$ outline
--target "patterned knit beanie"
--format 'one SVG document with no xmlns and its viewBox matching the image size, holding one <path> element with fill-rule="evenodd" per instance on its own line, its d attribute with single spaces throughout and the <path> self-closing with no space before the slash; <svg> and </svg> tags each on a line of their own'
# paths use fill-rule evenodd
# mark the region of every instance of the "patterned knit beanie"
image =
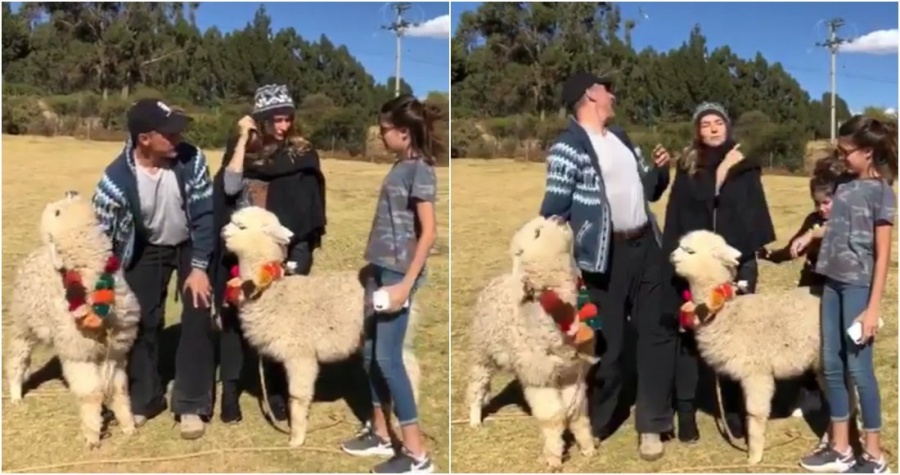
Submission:
<svg viewBox="0 0 900 475">
<path fill-rule="evenodd" d="M 695 110 L 691 121 L 696 125 L 703 116 L 710 114 L 714 114 L 722 118 L 726 124 L 730 125 L 730 119 L 725 109 L 722 105 L 712 102 L 704 102 L 698 106 Z"/>
<path fill-rule="evenodd" d="M 254 105 L 252 115 L 256 121 L 263 121 L 276 115 L 293 115 L 295 110 L 294 103 L 285 85 L 269 84 L 258 88 L 255 93 L 254 98 Z"/>
</svg>

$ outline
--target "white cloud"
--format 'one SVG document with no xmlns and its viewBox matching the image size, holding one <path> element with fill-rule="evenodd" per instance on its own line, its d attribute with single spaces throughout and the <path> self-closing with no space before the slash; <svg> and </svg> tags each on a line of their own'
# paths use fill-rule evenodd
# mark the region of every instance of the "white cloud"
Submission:
<svg viewBox="0 0 900 475">
<path fill-rule="evenodd" d="M 426 21 L 418 25 L 409 27 L 405 32 L 405 36 L 418 37 L 423 37 L 439 39 L 449 39 L 451 22 L 449 13 Z"/>
<path fill-rule="evenodd" d="M 897 54 L 898 50 L 898 41 L 900 41 L 900 30 L 896 29 L 880 30 L 872 32 L 852 40 L 845 44 L 840 46 L 840 51 L 848 53 L 883 54 Z"/>
</svg>

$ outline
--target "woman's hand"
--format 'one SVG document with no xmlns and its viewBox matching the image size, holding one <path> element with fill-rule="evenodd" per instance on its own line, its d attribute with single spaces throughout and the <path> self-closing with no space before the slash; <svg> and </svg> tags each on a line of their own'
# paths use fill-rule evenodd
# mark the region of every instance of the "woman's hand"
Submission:
<svg viewBox="0 0 900 475">
<path fill-rule="evenodd" d="M 411 286 L 410 286 L 402 282 L 400 283 L 385 287 L 382 289 L 388 293 L 389 299 L 389 305 L 385 312 L 388 313 L 394 313 L 400 311 L 408 299 L 411 292 Z"/>
<path fill-rule="evenodd" d="M 724 182 L 729 170 L 735 165 L 743 160 L 744 156 L 742 152 L 740 152 L 740 144 L 738 143 L 728 152 L 723 160 L 716 169 L 716 193 L 718 194 L 720 188 Z"/>
<path fill-rule="evenodd" d="M 251 131 L 257 130 L 257 126 L 255 122 L 251 116 L 244 116 L 239 120 L 237 124 L 239 128 L 241 138 L 248 138 Z"/>
<path fill-rule="evenodd" d="M 771 251 L 764 247 L 762 247 L 756 251 L 756 258 L 762 260 L 769 260 L 771 256 Z"/>
<path fill-rule="evenodd" d="M 874 338 L 878 331 L 878 312 L 868 308 L 856 319 L 860 321 L 862 328 L 862 337 L 859 345 L 864 345 L 873 338 Z"/>
<path fill-rule="evenodd" d="M 793 241 L 791 244 L 790 251 L 792 258 L 796 258 L 805 252 L 809 246 L 812 240 L 812 235 L 809 231 Z"/>
</svg>

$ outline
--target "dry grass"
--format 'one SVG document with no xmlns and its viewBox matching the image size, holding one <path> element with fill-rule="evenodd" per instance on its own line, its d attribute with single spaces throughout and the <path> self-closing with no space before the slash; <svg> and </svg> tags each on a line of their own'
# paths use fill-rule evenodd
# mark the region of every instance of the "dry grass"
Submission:
<svg viewBox="0 0 900 475">
<path fill-rule="evenodd" d="M 287 447 L 288 437 L 275 431 L 262 419 L 254 399 L 245 394 L 242 400 L 245 421 L 236 426 L 224 426 L 215 418 L 205 437 L 197 441 L 181 441 L 169 413 L 153 420 L 130 439 L 115 430 L 98 451 L 86 452 L 78 439 L 79 421 L 76 405 L 58 380 L 51 380 L 26 396 L 21 407 L 10 406 L 5 396 L 3 400 L 2 471 L 16 470 L 30 466 L 83 461 L 183 455 L 219 449 L 223 451 L 194 458 L 150 463 L 87 464 L 62 471 L 161 472 L 367 472 L 376 459 L 360 459 L 338 453 L 338 443 L 358 430 L 358 423 L 345 402 L 316 402 L 312 406 L 308 446 L 328 449 L 324 451 L 302 450 L 266 452 L 241 452 L 228 450 L 240 447 Z M 55 139 L 3 136 L 3 260 L 4 320 L 6 324 L 6 293 L 19 260 L 37 244 L 37 217 L 44 204 L 61 197 L 64 190 L 75 189 L 89 196 L 105 165 L 117 155 L 121 145 L 61 138 Z M 448 169 L 438 169 L 439 190 L 440 253 L 431 257 L 429 280 L 419 297 L 426 310 L 418 332 L 416 345 L 423 369 L 422 398 L 420 410 L 424 430 L 435 439 L 427 441 L 439 470 L 448 468 L 447 394 L 448 390 L 448 259 L 446 242 L 448 234 Z M 315 272 L 340 269 L 351 269 L 360 264 L 378 190 L 387 166 L 325 159 L 323 166 L 328 182 L 328 209 L 329 227 L 323 248 L 315 255 Z M 170 302 L 167 309 L 167 325 L 178 323 L 180 305 Z M 49 350 L 36 355 L 31 368 L 36 371 L 50 359 Z M 213 171 L 219 167 L 222 151 L 207 152 Z"/>
<path fill-rule="evenodd" d="M 532 418 L 516 418 L 487 421 L 481 429 L 473 430 L 464 422 L 456 425 L 456 421 L 469 416 L 464 401 L 466 382 L 469 313 L 478 293 L 489 278 L 508 269 L 507 245 L 514 230 L 535 214 L 539 207 L 544 185 L 544 166 L 504 160 L 453 160 L 453 234 L 454 240 L 452 284 L 452 411 L 453 468 L 454 472 L 544 472 L 537 458 L 541 449 L 539 431 Z M 785 472 L 797 467 L 798 457 L 814 445 L 812 431 L 799 419 L 773 420 L 768 429 L 768 445 L 778 445 L 790 439 L 788 433 L 799 433 L 802 437 L 793 442 L 766 450 L 764 464 L 785 466 L 745 468 L 745 453 L 735 450 L 719 437 L 711 416 L 700 415 L 701 442 L 692 446 L 681 445 L 676 441 L 667 443 L 665 457 L 654 463 L 642 462 L 637 455 L 637 439 L 631 419 L 601 446 L 595 458 L 587 459 L 575 451 L 562 470 L 569 472 L 647 472 L 683 471 L 694 472 L 751 471 Z M 876 362 L 883 407 L 884 444 L 893 467 L 897 467 L 897 322 L 896 246 L 882 309 L 886 323 L 877 344 Z M 788 239 L 811 208 L 804 179 L 793 177 L 767 177 L 764 183 L 780 244 Z M 793 286 L 800 269 L 800 262 L 778 266 L 761 262 L 760 292 Z M 509 377 L 497 378 L 492 387 L 495 395 L 505 387 Z M 652 206 L 657 215 L 663 212 L 667 196 Z M 500 410 L 500 414 L 516 414 L 522 411 L 511 405 Z"/>
</svg>

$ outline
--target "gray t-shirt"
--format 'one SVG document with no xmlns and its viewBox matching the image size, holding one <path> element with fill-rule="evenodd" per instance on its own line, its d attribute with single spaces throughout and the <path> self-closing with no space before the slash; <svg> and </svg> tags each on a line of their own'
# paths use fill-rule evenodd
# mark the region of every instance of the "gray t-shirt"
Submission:
<svg viewBox="0 0 900 475">
<path fill-rule="evenodd" d="M 896 198 L 892 187 L 881 180 L 867 179 L 856 179 L 849 182 L 839 185 L 834 195 L 832 208 L 819 254 L 816 272 L 829 278 L 845 283 L 866 286 L 871 286 L 874 263 L 874 233 L 876 223 L 888 223 L 892 225 L 895 218 Z"/>
<path fill-rule="evenodd" d="M 155 174 L 140 166 L 136 166 L 136 174 L 142 219 L 149 236 L 149 244 L 164 246 L 174 246 L 185 242 L 189 237 L 189 230 L 187 217 L 183 204 L 183 199 L 175 172 L 168 168 L 159 168 Z"/>
<path fill-rule="evenodd" d="M 367 262 L 401 273 L 406 272 L 413 258 L 421 231 L 416 214 L 416 201 L 436 202 L 436 177 L 433 167 L 420 159 L 407 159 L 396 162 L 383 181 L 364 257 Z"/>
</svg>

